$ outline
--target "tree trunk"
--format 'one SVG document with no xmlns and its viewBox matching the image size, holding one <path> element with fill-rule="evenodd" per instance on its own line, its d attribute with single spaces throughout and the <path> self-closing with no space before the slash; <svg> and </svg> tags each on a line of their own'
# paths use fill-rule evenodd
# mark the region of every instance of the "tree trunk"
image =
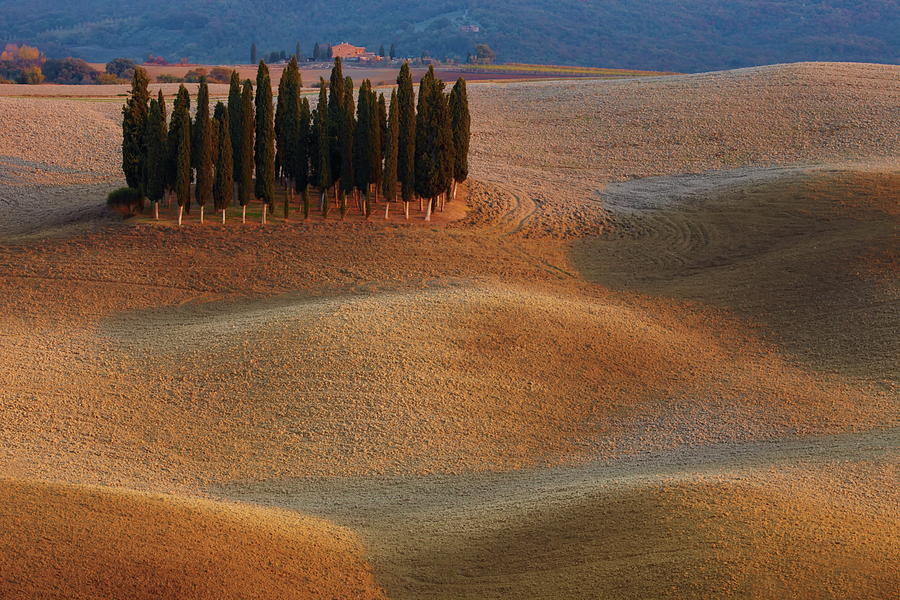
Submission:
<svg viewBox="0 0 900 600">
<path fill-rule="evenodd" d="M 365 198 L 365 216 L 367 220 L 370 218 L 372 209 L 371 202 L 371 189 L 367 186 Z"/>
<path fill-rule="evenodd" d="M 222 211 L 222 224 L 224 225 L 226 221 L 226 209 L 223 208 Z"/>
<path fill-rule="evenodd" d="M 419 209 L 420 213 L 424 209 L 423 202 L 423 198 L 419 197 Z"/>
<path fill-rule="evenodd" d="M 374 191 L 374 202 L 377 206 L 378 201 L 378 197 L 379 187 L 377 183 L 375 183 L 374 185 L 373 183 Z"/>
<path fill-rule="evenodd" d="M 344 220 L 346 215 L 347 209 L 347 203 L 346 192 L 341 188 L 339 195 L 339 202 L 340 216 L 341 220 Z"/>
<path fill-rule="evenodd" d="M 261 222 L 264 226 L 266 223 L 267 211 L 268 203 L 264 201 L 263 206 L 262 218 Z"/>
<path fill-rule="evenodd" d="M 242 205 L 242 224 L 245 224 L 246 222 L 246 205 Z"/>
<path fill-rule="evenodd" d="M 178 224 L 179 228 L 182 225 L 183 207 L 182 205 L 179 205 L 178 210 Z"/>
<path fill-rule="evenodd" d="M 159 220 L 159 203 L 158 201 L 154 201 L 154 216 L 155 220 Z"/>
<path fill-rule="evenodd" d="M 301 194 L 302 198 L 304 214 L 304 219 L 308 219 L 310 206 L 309 205 L 309 191 L 308 186 L 305 186 Z"/>
<path fill-rule="evenodd" d="M 433 199 L 428 199 L 427 201 L 426 208 L 426 212 L 424 220 L 426 221 L 430 221 L 432 209 L 432 205 Z"/>
<path fill-rule="evenodd" d="M 204 221 L 204 211 L 205 207 L 206 206 L 202 205 L 200 207 L 200 223 L 202 224 Z"/>
<path fill-rule="evenodd" d="M 409 218 L 409 202 L 404 201 L 404 210 L 405 218 L 408 222 Z"/>
<path fill-rule="evenodd" d="M 458 183 L 454 180 L 453 184 L 452 195 L 452 200 L 455 201 L 457 196 Z"/>
<path fill-rule="evenodd" d="M 390 202 L 385 202 L 385 220 L 387 221 L 389 218 L 389 214 Z"/>
<path fill-rule="evenodd" d="M 284 207 L 284 219 L 288 221 L 289 215 L 289 207 L 291 202 L 293 202 L 293 198 L 294 186 L 292 185 L 288 187 L 287 194 L 285 198 Z"/>
</svg>

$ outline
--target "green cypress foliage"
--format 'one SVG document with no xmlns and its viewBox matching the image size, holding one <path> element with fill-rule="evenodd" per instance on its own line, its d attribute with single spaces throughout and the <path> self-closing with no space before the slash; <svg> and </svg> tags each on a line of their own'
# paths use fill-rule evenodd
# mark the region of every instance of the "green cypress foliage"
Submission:
<svg viewBox="0 0 900 600">
<path fill-rule="evenodd" d="M 383 93 L 379 94 L 378 107 L 379 136 L 381 143 L 380 155 L 383 159 L 385 156 L 385 142 L 387 134 L 387 107 L 384 95 Z"/>
<path fill-rule="evenodd" d="M 215 149 L 210 116 L 208 85 L 203 77 L 200 83 L 197 101 L 197 108 L 192 133 L 193 143 L 191 156 L 193 165 L 196 171 L 195 197 L 198 205 L 203 207 L 211 201 L 214 181 L 214 159 L 213 154 Z"/>
<path fill-rule="evenodd" d="M 284 121 L 286 117 L 285 101 L 286 97 L 284 88 L 288 83 L 290 76 L 287 68 L 285 69 L 279 82 L 274 119 L 275 145 L 276 150 L 275 157 L 275 177 L 280 178 L 286 176 L 284 165 L 284 159 L 283 154 L 287 147 L 285 139 L 286 134 Z"/>
<path fill-rule="evenodd" d="M 215 108 L 214 122 L 216 126 L 218 147 L 216 152 L 217 158 L 215 173 L 215 181 L 213 191 L 215 210 L 220 211 L 226 210 L 231 200 L 233 187 L 233 161 L 230 130 L 230 116 L 222 103 L 218 102 Z"/>
<path fill-rule="evenodd" d="M 308 186 L 310 182 L 311 116 L 309 101 L 304 97 L 298 101 L 299 111 L 296 126 L 293 132 L 293 145 L 294 149 L 292 155 L 293 164 L 291 169 L 295 188 L 302 195 L 304 214 L 304 218 L 308 218 L 309 210 L 309 203 Z"/>
<path fill-rule="evenodd" d="M 338 56 L 334 61 L 328 88 L 329 93 L 327 121 L 329 128 L 329 146 L 331 150 L 330 164 L 331 168 L 332 184 L 340 178 L 342 162 L 341 157 L 341 147 L 340 138 L 341 134 L 343 106 L 345 102 L 344 79 L 342 72 L 342 60 Z"/>
<path fill-rule="evenodd" d="M 150 104 L 144 143 L 147 150 L 147 156 L 144 166 L 144 187 L 147 197 L 154 202 L 159 202 L 164 195 L 167 131 L 166 125 L 160 104 L 158 99 L 152 99 Z"/>
<path fill-rule="evenodd" d="M 144 142 L 149 106 L 148 78 L 145 70 L 140 67 L 135 67 L 132 83 L 131 94 L 123 108 L 123 117 L 122 166 L 128 187 L 139 189 L 143 187 L 144 162 L 146 158 L 146 149 Z"/>
<path fill-rule="evenodd" d="M 241 171 L 241 154 L 240 150 L 242 146 L 241 139 L 243 128 L 242 115 L 241 89 L 238 72 L 232 70 L 230 81 L 229 93 L 227 106 L 229 119 L 229 128 L 231 136 L 231 144 L 233 155 L 233 163 L 232 172 L 236 178 Z"/>
<path fill-rule="evenodd" d="M 255 165 L 256 169 L 255 196 L 270 206 L 274 198 L 275 148 L 274 116 L 273 112 L 271 83 L 268 69 L 264 61 L 260 61 L 257 76 L 256 111 Z"/>
<path fill-rule="evenodd" d="M 320 90 L 318 104 L 313 116 L 314 120 L 316 156 L 312 160 L 314 167 L 315 183 L 320 189 L 322 196 L 322 203 L 323 216 L 327 217 L 327 211 L 328 203 L 325 197 L 325 191 L 332 181 L 330 165 L 331 157 L 328 115 L 327 88 L 324 78 L 320 78 Z"/>
<path fill-rule="evenodd" d="M 414 195 L 415 173 L 415 143 L 416 139 L 415 128 L 416 124 L 415 101 L 411 74 L 408 63 L 403 63 L 397 80 L 398 86 L 397 94 L 399 135 L 398 142 L 398 179 L 402 186 L 402 197 L 405 202 L 411 201 Z"/>
<path fill-rule="evenodd" d="M 190 187 L 191 177 L 190 158 L 191 130 L 190 109 L 190 97 L 186 87 L 182 84 L 179 88 L 174 104 L 167 140 L 167 179 L 176 195 L 179 206 L 185 207 L 189 212 L 190 206 Z M 186 173 L 181 168 L 182 146 L 186 135 L 188 147 L 186 155 L 188 159 Z M 183 176 L 187 177 L 187 188 L 184 187 Z"/>
<path fill-rule="evenodd" d="M 353 149 L 354 153 L 353 161 L 354 181 L 354 186 L 365 193 L 371 180 L 371 163 L 370 154 L 373 145 L 371 116 L 372 112 L 369 107 L 371 83 L 367 78 L 360 86 L 358 96 L 356 124 L 354 135 Z"/>
<path fill-rule="evenodd" d="M 432 104 L 429 97 L 433 92 L 435 82 L 433 69 L 430 65 L 428 72 L 420 80 L 416 115 L 414 163 L 415 167 L 414 184 L 416 193 L 422 198 L 430 198 L 437 194 L 432 194 L 436 175 L 437 166 L 434 162 L 435 155 L 434 146 L 436 130 L 431 113 Z"/>
<path fill-rule="evenodd" d="M 300 97 L 301 79 L 296 59 L 292 57 L 283 74 L 279 86 L 278 107 L 275 124 L 276 130 L 277 154 L 284 176 L 295 180 L 294 168 L 296 163 L 294 155 L 296 151 L 297 137 L 297 129 L 299 125 Z"/>
<path fill-rule="evenodd" d="M 239 194 L 239 201 L 242 206 L 246 206 L 251 199 L 253 180 L 254 158 L 254 145 L 255 123 L 252 83 L 248 78 L 243 84 L 241 98 L 241 122 L 242 130 L 240 138 L 240 170 L 238 174 Z"/>
<path fill-rule="evenodd" d="M 423 78 L 420 86 L 419 107 L 417 118 L 416 162 L 416 192 L 423 198 L 432 199 L 449 190 L 453 172 L 453 140 L 451 120 L 448 99 L 444 92 L 444 83 L 434 78 L 433 69 L 429 68 L 429 72 Z"/>
<path fill-rule="evenodd" d="M 346 77 L 344 84 L 344 99 L 342 106 L 340 128 L 340 157 L 341 161 L 340 171 L 341 175 L 340 182 L 341 193 L 345 194 L 352 191 L 355 187 L 354 166 L 354 157 L 353 150 L 356 125 L 354 113 L 353 84 L 351 77 Z M 347 207 L 346 198 L 342 198 L 340 208 L 342 218 L 346 213 Z"/>
<path fill-rule="evenodd" d="M 385 201 L 392 202 L 396 200 L 398 183 L 397 179 L 398 157 L 399 131 L 398 104 L 396 90 L 391 93 L 391 99 L 388 119 L 387 132 L 385 138 L 384 148 L 385 160 L 384 164 L 383 185 L 382 189 L 384 195 Z"/>
<path fill-rule="evenodd" d="M 191 181 L 191 149 L 192 143 L 190 119 L 186 103 L 181 103 L 177 109 L 180 126 L 176 130 L 176 170 L 175 189 L 178 206 L 184 208 L 189 214 L 191 197 L 190 191 Z M 173 119 L 177 116 L 173 113 Z"/>
<path fill-rule="evenodd" d="M 468 175 L 468 158 L 470 139 L 470 125 L 471 121 L 468 104 L 465 80 L 461 76 L 456 82 L 451 92 L 449 101 L 453 138 L 454 153 L 453 168 L 453 178 L 455 182 L 462 182 L 466 180 Z"/>
</svg>

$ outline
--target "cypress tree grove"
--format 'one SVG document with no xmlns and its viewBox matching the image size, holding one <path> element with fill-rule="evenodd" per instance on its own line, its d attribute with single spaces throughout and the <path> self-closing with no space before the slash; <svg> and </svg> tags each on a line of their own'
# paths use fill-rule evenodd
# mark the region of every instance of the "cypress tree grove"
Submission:
<svg viewBox="0 0 900 600">
<path fill-rule="evenodd" d="M 329 145 L 331 152 L 330 164 L 331 170 L 332 184 L 336 184 L 341 176 L 341 144 L 340 140 L 342 123 L 343 105 L 345 101 L 344 82 L 344 77 L 342 73 L 342 61 L 338 56 L 334 61 L 328 88 L 329 93 L 327 122 L 329 127 Z"/>
<path fill-rule="evenodd" d="M 214 209 L 222 212 L 222 222 L 224 225 L 226 218 L 226 210 L 233 196 L 233 161 L 230 130 L 230 115 L 226 113 L 226 107 L 219 101 L 215 108 L 213 123 L 217 132 L 217 142 L 215 180 L 213 191 Z"/>
<path fill-rule="evenodd" d="M 189 100 L 179 102 L 173 115 L 173 121 L 178 117 L 179 125 L 175 131 L 176 139 L 176 171 L 175 188 L 178 207 L 178 225 L 182 225 L 183 211 L 189 210 L 191 193 L 191 148 L 192 144 L 190 115 L 188 111 Z M 180 98 L 184 89 L 184 95 L 187 96 L 187 91 L 182 84 L 179 93 Z M 170 139 L 172 139 L 172 133 L 170 129 Z"/>
<path fill-rule="evenodd" d="M 398 86 L 397 94 L 399 135 L 398 142 L 398 179 L 401 185 L 402 198 L 405 203 L 412 201 L 414 195 L 415 177 L 415 143 L 416 139 L 415 128 L 416 124 L 415 101 L 411 74 L 408 63 L 403 63 L 397 80 Z"/>
<path fill-rule="evenodd" d="M 144 162 L 146 158 L 146 149 L 144 142 L 149 106 L 148 78 L 145 70 L 140 67 L 135 67 L 132 83 L 131 93 L 123 108 L 123 116 L 122 167 L 128 186 L 142 191 L 144 168 Z"/>
<path fill-rule="evenodd" d="M 182 175 L 180 168 L 180 155 L 182 140 L 186 132 L 189 145 L 191 140 L 190 131 L 190 96 L 183 83 L 179 88 L 174 104 L 167 140 L 167 171 L 166 178 L 176 198 L 179 208 L 179 225 L 181 220 L 181 212 L 186 209 L 189 213 L 190 205 L 190 184 L 191 174 L 189 161 L 187 167 L 187 194 L 183 195 L 184 191 L 183 182 L 179 179 Z M 189 147 L 187 157 L 190 159 Z"/>
<path fill-rule="evenodd" d="M 145 179 L 144 188 L 148 197 L 154 204 L 154 219 L 159 219 L 158 205 L 164 194 L 165 186 L 167 127 L 160 103 L 158 99 L 152 99 L 150 105 L 144 142 L 147 152 L 144 174 Z"/>
<path fill-rule="evenodd" d="M 229 120 L 229 128 L 231 136 L 231 145 L 233 157 L 233 163 L 232 170 L 235 180 L 235 188 L 241 171 L 241 137 L 243 128 L 242 119 L 242 112 L 241 91 L 239 77 L 237 71 L 232 71 L 231 75 L 227 108 Z M 232 195 L 237 195 L 235 190 Z"/>
<path fill-rule="evenodd" d="M 241 98 L 242 130 L 240 140 L 239 199 L 242 210 L 242 223 L 246 223 L 246 207 L 251 198 L 253 181 L 255 121 L 252 84 L 249 79 L 243 83 Z"/>
<path fill-rule="evenodd" d="M 467 179 L 468 173 L 468 158 L 470 139 L 470 127 L 471 119 L 467 100 L 466 83 L 461 76 L 453 86 L 450 96 L 449 103 L 451 118 L 454 151 L 453 170 L 452 199 L 456 199 L 457 185 Z"/>
<path fill-rule="evenodd" d="M 384 142 L 384 153 L 385 157 L 383 177 L 383 191 L 385 203 L 385 220 L 389 217 L 390 204 L 396 200 L 397 192 L 397 165 L 399 136 L 398 105 L 396 91 L 392 91 L 388 118 L 387 130 Z"/>
<path fill-rule="evenodd" d="M 275 149 L 274 116 L 273 112 L 271 83 L 268 68 L 264 62 L 260 60 L 257 76 L 255 164 L 256 169 L 255 190 L 255 196 L 263 201 L 263 210 L 262 221 L 265 225 L 267 211 L 274 198 L 274 159 Z"/>
<path fill-rule="evenodd" d="M 331 157 L 328 111 L 327 88 L 324 78 L 320 78 L 320 92 L 317 107 L 314 113 L 314 124 L 317 156 L 313 158 L 315 177 L 315 182 L 320 190 L 320 208 L 323 218 L 327 218 L 328 206 L 326 191 L 332 180 L 330 167 Z"/>
<path fill-rule="evenodd" d="M 341 107 L 340 140 L 340 170 L 341 174 L 340 183 L 341 196 L 339 205 L 342 219 L 346 216 L 347 208 L 346 194 L 353 192 L 355 186 L 354 169 L 354 156 L 353 151 L 355 130 L 356 128 L 354 112 L 353 83 L 351 77 L 346 77 L 344 84 L 344 100 Z"/>
<path fill-rule="evenodd" d="M 208 87 L 205 78 L 201 78 L 197 100 L 197 108 L 192 133 L 193 143 L 191 156 L 193 165 L 196 170 L 195 198 L 200 209 L 200 222 L 203 223 L 205 206 L 212 198 L 214 179 L 214 143 L 210 116 Z"/>
<path fill-rule="evenodd" d="M 308 218 L 310 209 L 308 188 L 310 181 L 310 176 L 311 118 L 310 106 L 307 98 L 303 98 L 299 100 L 299 112 L 295 129 L 293 133 L 292 173 L 295 190 L 301 194 L 303 205 L 304 219 Z"/>
</svg>

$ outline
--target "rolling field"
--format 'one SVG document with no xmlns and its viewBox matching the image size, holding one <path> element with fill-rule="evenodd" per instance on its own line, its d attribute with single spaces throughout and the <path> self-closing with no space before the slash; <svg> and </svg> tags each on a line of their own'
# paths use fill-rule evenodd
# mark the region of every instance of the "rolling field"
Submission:
<svg viewBox="0 0 900 600">
<path fill-rule="evenodd" d="M 900 181 L 900 69 L 892 66 L 807 63 L 686 76 L 469 85 L 473 122 L 471 178 L 456 203 L 429 225 L 415 207 L 409 224 L 395 208 L 386 223 L 380 203 L 372 220 L 302 219 L 299 206 L 266 226 L 237 219 L 199 224 L 194 211 L 183 227 L 142 217 L 123 221 L 103 207 L 105 192 L 120 185 L 120 100 L 0 97 L 0 225 L 0 595 L 18 598 L 179 597 L 380 598 L 884 598 L 896 596 L 900 503 L 897 490 L 900 291 L 896 277 Z"/>
</svg>

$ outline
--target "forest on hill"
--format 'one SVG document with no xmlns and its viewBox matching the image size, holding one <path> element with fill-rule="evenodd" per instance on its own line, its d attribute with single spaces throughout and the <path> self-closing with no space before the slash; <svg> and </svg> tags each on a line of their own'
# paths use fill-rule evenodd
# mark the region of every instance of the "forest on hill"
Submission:
<svg viewBox="0 0 900 600">
<path fill-rule="evenodd" d="M 283 0 L 260 0 L 252 3 L 235 0 L 186 0 L 176 3 L 123 3 L 110 0 L 31 0 L 0 0 L 0 43 L 26 43 L 40 47 L 50 57 L 74 56 L 101 63 L 120 56 L 142 59 L 151 54 L 174 60 L 185 58 L 194 63 L 247 63 L 250 44 L 256 42 L 261 53 L 283 50 L 292 52 L 298 42 L 308 56 L 315 42 L 330 44 L 346 41 L 374 48 L 395 43 L 400 55 L 464 59 L 478 42 L 489 43 L 500 62 L 533 62 L 689 72 L 808 60 L 900 63 L 900 3 L 892 0 L 598 0 L 437 0 L 425 3 L 408 0 L 353 2 L 346 0 L 308 0 L 296 3 Z"/>
</svg>

